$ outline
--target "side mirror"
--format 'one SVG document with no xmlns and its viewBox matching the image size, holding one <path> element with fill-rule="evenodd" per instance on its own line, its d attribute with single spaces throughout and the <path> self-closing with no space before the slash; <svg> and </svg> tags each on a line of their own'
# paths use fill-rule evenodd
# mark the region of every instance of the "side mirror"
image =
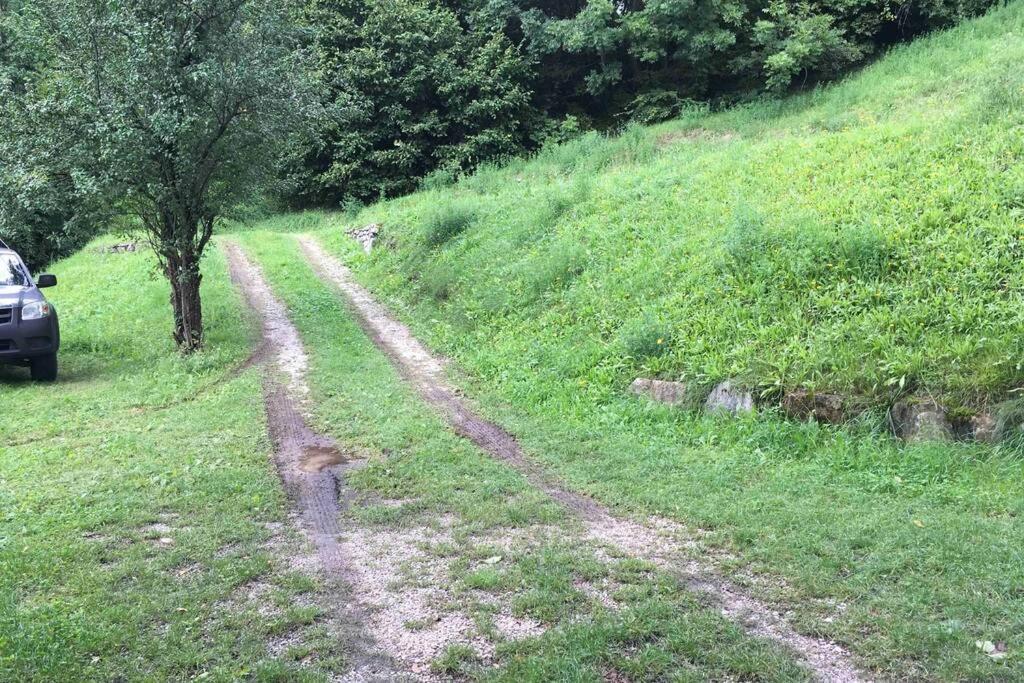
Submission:
<svg viewBox="0 0 1024 683">
<path fill-rule="evenodd" d="M 49 274 L 40 274 L 36 280 L 36 286 L 39 288 L 45 288 L 57 286 L 57 279 L 55 275 Z"/>
</svg>

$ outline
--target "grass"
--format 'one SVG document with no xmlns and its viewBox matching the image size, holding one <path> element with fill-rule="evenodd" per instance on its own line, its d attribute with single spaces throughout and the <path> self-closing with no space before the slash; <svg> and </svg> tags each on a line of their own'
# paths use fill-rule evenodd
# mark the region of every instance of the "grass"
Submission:
<svg viewBox="0 0 1024 683">
<path fill-rule="evenodd" d="M 373 460 L 353 482 L 368 499 L 357 519 L 392 530 L 439 514 L 454 519 L 453 543 L 430 550 L 448 566 L 453 607 L 471 611 L 482 631 L 494 631 L 493 596 L 549 628 L 542 637 L 499 644 L 494 671 L 454 648 L 437 659 L 436 669 L 492 680 L 592 680 L 615 674 L 649 680 L 800 679 L 803 673 L 780 651 L 749 638 L 651 568 L 620 557 L 599 563 L 593 549 L 567 540 L 574 524 L 522 479 L 455 437 L 407 389 L 349 318 L 334 292 L 316 281 L 285 232 L 315 231 L 429 343 L 458 361 L 466 388 L 493 418 L 517 434 L 528 454 L 572 486 L 624 511 L 659 514 L 705 530 L 702 541 L 733 578 L 792 612 L 800 628 L 842 641 L 882 677 L 931 680 L 1018 680 L 1024 677 L 1024 559 L 1021 548 L 1024 483 L 1019 449 L 966 444 L 898 444 L 884 433 L 884 406 L 903 393 L 931 394 L 964 412 L 1001 402 L 1000 422 L 1015 425 L 1021 409 L 1011 400 L 1022 381 L 1024 158 L 1024 5 L 1018 0 L 950 31 L 896 49 L 857 76 L 805 95 L 628 131 L 617 139 L 592 135 L 351 216 L 306 212 L 230 228 L 260 260 L 310 347 L 318 427 Z M 345 668 L 345 649 L 316 603 L 325 587 L 282 561 L 302 546 L 281 524 L 285 502 L 269 460 L 257 373 L 232 374 L 251 349 L 251 331 L 217 253 L 205 263 L 208 351 L 184 360 L 172 349 L 167 294 L 148 254 L 99 254 L 94 246 L 54 268 L 63 283 L 53 294 L 65 330 L 62 381 L 52 386 L 30 384 L 21 369 L 0 371 L 0 680 L 318 680 Z M 734 376 L 769 395 L 798 387 L 854 393 L 872 408 L 845 429 L 784 421 L 771 411 L 735 421 L 657 406 L 623 395 L 637 374 L 679 379 L 701 387 Z M 367 257 L 340 232 L 344 223 L 383 223 L 382 247 Z M 536 527 L 554 528 L 556 535 L 504 552 L 494 537 Z M 578 582 L 609 582 L 622 609 L 610 612 L 578 588 Z M 1006 658 L 990 658 L 976 642 L 1006 642 Z M 397 508 L 371 504 L 375 496 L 412 501 Z"/>
<path fill-rule="evenodd" d="M 286 531 L 269 531 L 283 520 L 285 502 L 269 460 L 259 387 L 255 373 L 230 374 L 249 353 L 250 333 L 218 253 L 207 259 L 203 290 L 209 324 L 206 352 L 184 360 L 174 351 L 166 284 L 155 275 L 151 253 L 102 254 L 94 246 L 53 267 L 62 284 L 48 293 L 60 312 L 63 331 L 62 376 L 56 385 L 31 384 L 24 369 L 0 370 L 0 679 L 24 681 L 123 680 L 187 680 L 202 675 L 207 680 L 314 680 L 320 667 L 337 667 L 344 658 L 338 645 L 319 632 L 322 618 L 289 610 L 287 604 L 301 594 L 314 595 L 323 587 L 289 570 L 267 542 L 302 553 L 302 545 Z M 296 633 L 317 652 L 305 662 L 271 655 L 266 646 L 278 633 Z M 257 586 L 267 586 L 282 604 L 248 596 Z"/>
<path fill-rule="evenodd" d="M 292 238 L 256 232 L 240 236 L 244 245 L 259 260 L 275 292 L 284 300 L 310 354 L 315 424 L 342 443 L 367 455 L 371 463 L 351 478 L 370 503 L 355 512 L 360 521 L 394 529 L 442 518 L 451 520 L 454 540 L 429 549 L 447 564 L 450 604 L 477 614 L 486 634 L 497 605 L 510 603 L 514 616 L 535 619 L 549 629 L 542 637 L 499 645 L 497 668 L 481 667 L 470 649 L 456 645 L 442 652 L 433 665 L 436 671 L 499 681 L 598 680 L 604 672 L 635 670 L 641 678 L 699 680 L 756 677 L 760 680 L 803 680 L 806 674 L 776 648 L 750 637 L 687 594 L 674 580 L 625 558 L 615 558 L 608 566 L 596 559 L 593 548 L 570 539 L 580 531 L 556 504 L 525 482 L 522 477 L 453 434 L 407 386 L 350 317 L 338 293 L 316 279 Z M 577 584 L 612 575 L 622 584 L 621 611 L 614 614 L 589 600 Z M 511 552 L 493 545 L 518 533 L 526 536 Z M 371 504 L 375 496 L 407 501 L 398 509 Z M 497 602 L 481 600 L 482 593 L 497 596 Z M 406 627 L 415 632 L 424 626 L 413 622 Z M 407 579 L 414 583 L 422 577 L 415 573 Z"/>
<path fill-rule="evenodd" d="M 632 375 L 648 374 L 703 383 L 736 377 L 756 386 L 837 390 L 886 405 L 900 391 L 935 395 L 954 408 L 980 409 L 1024 383 L 1021 230 L 1024 207 L 1024 78 L 1017 66 L 1023 57 L 1024 5 L 1016 2 L 951 30 L 898 48 L 862 72 L 837 85 L 777 102 L 768 102 L 629 131 L 618 139 L 591 135 L 500 168 L 487 168 L 449 187 L 367 207 L 358 217 L 327 217 L 339 223 L 381 222 L 392 248 L 358 264 L 379 290 L 400 299 L 411 316 L 441 321 L 433 333 L 439 345 L 467 353 L 496 339 L 502 346 L 486 355 L 526 353 L 544 365 L 559 364 L 566 382 L 588 381 L 584 391 L 597 401 Z M 677 341 L 663 355 L 638 357 L 614 371 L 613 382 L 591 382 L 594 365 L 622 363 L 625 331 L 651 317 L 661 320 Z M 423 296 L 418 284 L 427 273 L 446 280 L 445 297 Z M 473 206 L 472 224 L 456 220 Z"/>
<path fill-rule="evenodd" d="M 622 509 L 662 514 L 707 529 L 728 570 L 765 577 L 754 589 L 795 610 L 803 628 L 844 642 L 883 676 L 937 680 L 1014 680 L 1024 676 L 1024 563 L 1020 548 L 1024 480 L 1018 447 L 965 444 L 898 444 L 885 432 L 885 406 L 905 394 L 935 395 L 954 411 L 970 412 L 1011 398 L 1022 383 L 1024 260 L 1019 258 L 1024 202 L 1024 82 L 1017 67 L 1024 55 L 1024 3 L 1012 2 L 977 20 L 899 48 L 844 82 L 796 97 L 629 131 L 620 138 L 586 137 L 499 168 L 486 168 L 456 184 L 369 207 L 356 217 L 321 214 L 319 235 L 432 346 L 459 362 L 467 389 L 483 402 L 491 416 L 518 435 L 528 452 L 574 487 Z M 869 408 L 845 429 L 784 421 L 772 412 L 736 421 L 655 406 L 623 395 L 635 376 L 656 376 L 706 386 L 733 376 L 771 397 L 797 387 L 855 395 Z M 473 224 L 438 247 L 424 250 L 424 230 L 438 206 L 478 206 Z M 343 224 L 382 223 L 382 247 L 367 257 L 341 233 Z M 997 661 L 975 647 L 977 640 L 1006 641 L 1010 655 Z M 550 267 L 569 252 L 571 267 Z"/>
</svg>

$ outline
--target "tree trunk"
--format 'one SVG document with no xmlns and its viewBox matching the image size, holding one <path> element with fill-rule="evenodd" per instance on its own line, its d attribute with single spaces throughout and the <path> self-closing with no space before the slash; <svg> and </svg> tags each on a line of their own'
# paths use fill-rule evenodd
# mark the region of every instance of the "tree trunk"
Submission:
<svg viewBox="0 0 1024 683">
<path fill-rule="evenodd" d="M 203 332 L 202 311 L 200 293 L 201 275 L 198 256 L 189 249 L 167 258 L 166 265 L 166 273 L 171 285 L 171 300 L 174 316 L 174 339 L 180 351 L 187 354 L 196 351 L 202 346 Z"/>
</svg>

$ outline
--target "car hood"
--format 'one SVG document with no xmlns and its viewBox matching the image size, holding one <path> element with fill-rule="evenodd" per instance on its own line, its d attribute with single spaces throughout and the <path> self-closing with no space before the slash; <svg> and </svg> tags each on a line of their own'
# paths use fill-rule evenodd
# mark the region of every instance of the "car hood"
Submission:
<svg viewBox="0 0 1024 683">
<path fill-rule="evenodd" d="M 27 288 L 8 286 L 0 286 L 0 307 L 15 306 L 20 306 L 27 302 L 36 301 L 44 299 L 41 293 L 35 288 Z"/>
</svg>

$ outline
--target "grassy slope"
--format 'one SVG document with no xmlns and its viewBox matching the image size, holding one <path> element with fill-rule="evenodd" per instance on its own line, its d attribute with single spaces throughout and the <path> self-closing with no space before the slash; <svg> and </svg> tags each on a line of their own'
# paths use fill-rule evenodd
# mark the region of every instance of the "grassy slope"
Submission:
<svg viewBox="0 0 1024 683">
<path fill-rule="evenodd" d="M 228 373 L 249 354 L 250 333 L 220 257 L 215 253 L 206 263 L 205 291 L 209 351 L 185 361 L 172 348 L 166 284 L 155 275 L 149 253 L 102 255 L 93 247 L 53 267 L 62 283 L 49 294 L 60 311 L 63 330 L 62 376 L 54 386 L 30 383 L 25 369 L 0 369 L 0 679 L 25 681 L 120 680 L 187 680 L 205 672 L 210 680 L 236 680 L 249 672 L 264 680 L 306 680 L 322 665 L 337 665 L 336 643 L 318 641 L 320 655 L 301 667 L 287 657 L 272 662 L 265 645 L 270 638 L 316 621 L 316 614 L 287 606 L 291 595 L 316 589 L 315 583 L 284 568 L 264 544 L 270 534 L 265 524 L 283 519 L 284 501 L 268 458 L 259 385 L 253 371 L 231 380 Z M 244 596 L 254 580 L 272 587 L 263 605 L 248 602 Z"/>
<path fill-rule="evenodd" d="M 381 286 L 404 297 L 422 318 L 440 312 L 439 340 L 467 350 L 497 342 L 504 353 L 481 354 L 496 358 L 515 353 L 526 363 L 557 367 L 561 380 L 587 380 L 596 399 L 618 390 L 620 381 L 638 370 L 708 384 L 736 375 L 759 384 L 843 389 L 887 399 L 893 381 L 973 405 L 1024 382 L 1020 359 L 1024 352 L 1024 127 L 1024 6 L 1019 2 L 978 21 L 895 51 L 862 73 L 834 87 L 792 99 L 633 131 L 617 139 L 585 138 L 501 170 L 484 171 L 458 185 L 371 207 L 359 219 L 384 221 L 397 250 L 364 266 Z M 436 251 L 422 251 L 423 233 L 448 209 L 475 213 L 466 232 Z M 661 356 L 645 356 L 634 338 L 663 337 L 671 342 Z M 594 367 L 604 367 L 600 382 L 593 382 Z"/>
<path fill-rule="evenodd" d="M 645 405 L 622 395 L 635 375 L 653 374 L 705 384 L 736 375 L 763 385 L 850 389 L 881 405 L 901 390 L 928 391 L 969 407 L 1001 398 L 1021 381 L 1024 172 L 1024 71 L 1024 4 L 1016 2 L 977 21 L 898 50 L 844 83 L 803 97 L 629 132 L 617 140 L 586 138 L 500 170 L 486 170 L 456 185 L 369 207 L 352 223 L 384 222 L 386 247 L 365 258 L 338 230 L 342 220 L 331 216 L 284 217 L 265 225 L 275 230 L 322 225 L 328 242 L 433 345 L 456 358 L 493 415 L 515 430 L 528 450 L 574 485 L 624 508 L 660 512 L 713 530 L 708 542 L 732 551 L 735 564 L 787 579 L 760 587 L 778 600 L 799 603 L 804 627 L 843 640 L 877 669 L 927 678 L 1013 678 L 1023 675 L 1022 467 L 1016 455 L 970 444 L 898 446 L 882 434 L 877 411 L 847 431 L 761 418 L 730 422 Z M 1012 655 L 997 663 L 975 649 L 975 639 L 1007 640 Z"/>
</svg>

